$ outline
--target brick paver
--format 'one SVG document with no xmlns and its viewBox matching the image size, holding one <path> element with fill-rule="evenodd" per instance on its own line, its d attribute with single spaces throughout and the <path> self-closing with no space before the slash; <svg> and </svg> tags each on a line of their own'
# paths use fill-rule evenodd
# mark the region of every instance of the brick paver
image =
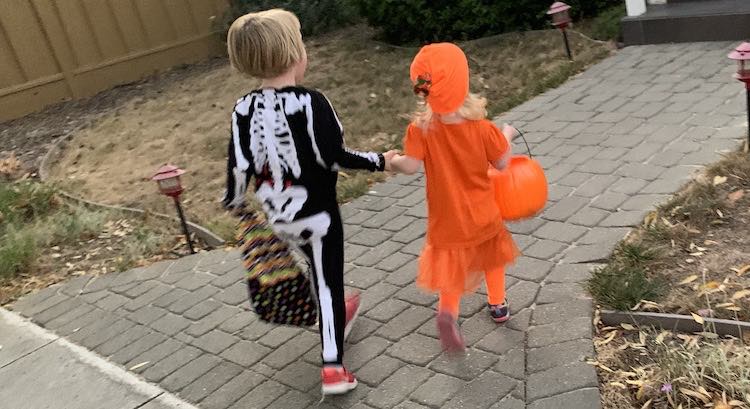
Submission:
<svg viewBox="0 0 750 409">
<path fill-rule="evenodd" d="M 524 130 L 532 151 L 545 168 L 550 185 L 550 202 L 540 217 L 509 225 L 524 255 L 507 273 L 508 296 L 515 316 L 505 327 L 497 327 L 486 314 L 483 295 L 467 296 L 462 305 L 462 326 L 469 347 L 466 356 L 458 360 L 440 353 L 434 322 L 435 296 L 420 293 L 414 285 L 416 258 L 424 242 L 426 210 L 423 175 L 397 176 L 373 188 L 367 195 L 343 207 L 347 244 L 346 285 L 363 290 L 362 315 L 350 337 L 346 361 L 360 376 L 361 384 L 351 395 L 325 399 L 321 408 L 363 408 L 592 409 L 600 407 L 595 370 L 583 362 L 593 354 L 591 317 L 592 304 L 580 287 L 594 264 L 607 258 L 615 244 L 658 202 L 681 186 L 696 168 L 720 158 L 720 152 L 736 148 L 744 132 L 743 93 L 731 76 L 734 67 L 724 61 L 728 42 L 629 47 L 560 86 L 521 105 L 499 118 Z M 22 298 L 12 307 L 36 322 L 91 349 L 204 408 L 308 408 L 320 400 L 318 389 L 318 335 L 312 330 L 275 327 L 258 321 L 248 308 L 238 252 L 217 250 L 126 272 L 94 278 L 81 277 Z"/>
</svg>

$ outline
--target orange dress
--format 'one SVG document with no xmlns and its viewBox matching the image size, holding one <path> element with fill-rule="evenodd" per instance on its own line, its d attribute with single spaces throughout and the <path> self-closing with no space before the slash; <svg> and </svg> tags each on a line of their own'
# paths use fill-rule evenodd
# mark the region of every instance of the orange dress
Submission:
<svg viewBox="0 0 750 409">
<path fill-rule="evenodd" d="M 428 222 L 426 244 L 420 256 L 417 283 L 420 287 L 432 291 L 473 291 L 480 285 L 484 277 L 484 272 L 513 262 L 519 252 L 503 223 L 493 195 L 492 185 L 487 174 L 489 164 L 503 157 L 509 150 L 508 142 L 497 127 L 489 120 L 467 121 L 455 124 L 447 124 L 434 119 L 426 131 L 415 124 L 410 124 L 406 132 L 404 147 L 406 155 L 423 161 L 425 169 L 428 212 Z"/>
</svg>

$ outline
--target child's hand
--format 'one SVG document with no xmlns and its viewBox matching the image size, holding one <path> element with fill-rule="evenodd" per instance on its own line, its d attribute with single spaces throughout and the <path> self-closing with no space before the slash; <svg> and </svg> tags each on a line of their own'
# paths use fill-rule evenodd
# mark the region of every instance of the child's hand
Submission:
<svg viewBox="0 0 750 409">
<path fill-rule="evenodd" d="M 383 154 L 386 163 L 385 164 L 385 170 L 387 171 L 391 171 L 392 169 L 392 161 L 394 157 L 398 155 L 398 151 L 396 150 L 391 150 Z"/>
<path fill-rule="evenodd" d="M 506 123 L 503 126 L 501 131 L 506 138 L 509 144 L 511 144 L 513 140 L 514 139 L 521 134 L 519 132 L 516 128 Z"/>
</svg>

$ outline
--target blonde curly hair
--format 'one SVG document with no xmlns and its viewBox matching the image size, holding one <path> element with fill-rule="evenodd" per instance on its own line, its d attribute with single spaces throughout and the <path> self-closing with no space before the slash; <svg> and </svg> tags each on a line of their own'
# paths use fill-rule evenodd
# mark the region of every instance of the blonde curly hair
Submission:
<svg viewBox="0 0 750 409">
<path fill-rule="evenodd" d="M 479 120 L 486 119 L 487 115 L 487 109 L 486 111 L 487 99 L 476 94 L 469 93 L 463 105 L 455 112 L 466 120 Z M 412 122 L 421 128 L 426 129 L 432 121 L 434 114 L 427 103 L 426 104 L 423 99 L 419 104 L 420 107 L 412 114 L 410 118 Z"/>
</svg>

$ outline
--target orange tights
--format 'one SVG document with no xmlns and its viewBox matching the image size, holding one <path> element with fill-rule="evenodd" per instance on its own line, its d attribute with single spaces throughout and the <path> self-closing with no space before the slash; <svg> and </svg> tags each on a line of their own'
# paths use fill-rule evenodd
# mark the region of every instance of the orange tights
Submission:
<svg viewBox="0 0 750 409">
<path fill-rule="evenodd" d="M 502 304 L 505 300 L 505 274 L 503 266 L 495 269 L 485 272 L 485 279 L 487 287 L 488 297 L 489 304 Z M 439 312 L 450 312 L 456 318 L 459 313 L 460 300 L 463 293 L 462 291 L 450 291 L 442 290 L 439 295 Z"/>
</svg>

